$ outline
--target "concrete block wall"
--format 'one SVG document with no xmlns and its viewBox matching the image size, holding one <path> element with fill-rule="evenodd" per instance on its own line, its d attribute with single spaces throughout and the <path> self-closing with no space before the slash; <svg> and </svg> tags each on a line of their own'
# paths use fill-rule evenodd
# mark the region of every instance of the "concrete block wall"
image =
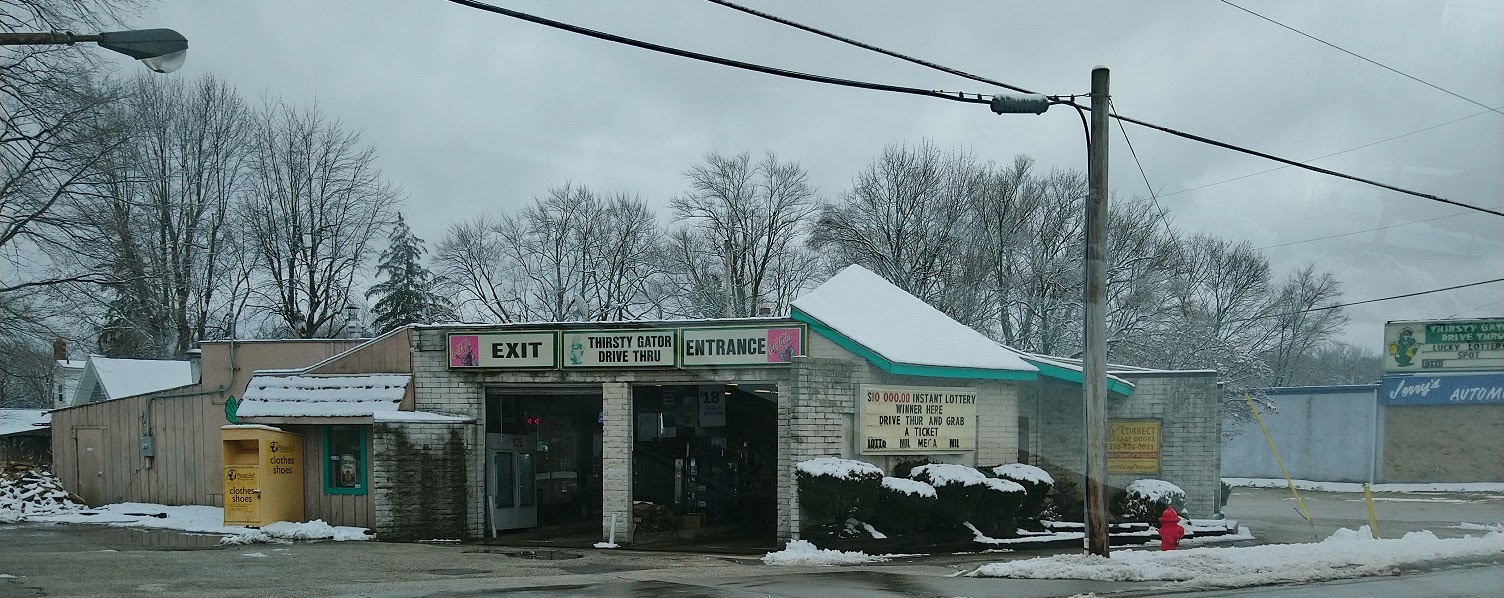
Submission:
<svg viewBox="0 0 1504 598">
<path fill-rule="evenodd" d="M 436 329 L 418 329 L 411 335 L 414 399 L 414 410 L 472 417 L 477 423 L 471 425 L 474 442 L 460 458 L 463 462 L 469 484 L 463 491 L 466 501 L 466 528 L 471 537 L 483 537 L 486 524 L 484 427 L 484 388 L 478 373 L 449 371 L 447 360 L 447 339 L 445 331 Z M 383 503 L 378 496 L 376 507 L 379 511 Z"/>
<path fill-rule="evenodd" d="M 1206 517 L 1220 509 L 1221 426 L 1220 393 L 1215 372 L 1146 375 L 1129 378 L 1135 385 L 1134 393 L 1128 397 L 1110 394 L 1107 407 L 1109 419 L 1161 419 L 1161 471 L 1156 474 L 1111 474 L 1107 483 L 1114 488 L 1122 488 L 1134 480 L 1146 478 L 1162 479 L 1180 487 L 1187 492 L 1187 506 L 1195 517 Z M 1074 384 L 1044 383 L 1025 403 L 1023 410 L 1034 418 L 1035 462 L 1058 479 L 1074 479 L 1084 491 L 1081 480 L 1084 470 L 1084 407 L 1080 387 Z"/>
<path fill-rule="evenodd" d="M 824 359 L 802 356 L 794 359 L 788 393 L 780 387 L 778 457 L 779 477 L 777 490 L 778 510 L 778 537 L 780 541 L 799 538 L 801 516 L 793 465 L 805 459 L 824 456 L 850 456 L 850 431 L 854 423 L 856 385 L 853 364 L 841 359 Z"/>
<path fill-rule="evenodd" d="M 602 440 L 602 482 L 603 488 L 602 507 L 602 540 L 610 538 L 614 522 L 616 542 L 621 543 L 631 543 L 634 529 L 632 505 L 633 406 L 630 384 L 617 382 L 602 384 L 603 433 Z"/>
<path fill-rule="evenodd" d="M 437 539 L 462 539 L 479 537 L 482 531 L 472 523 L 476 497 L 473 488 L 483 483 L 477 481 L 466 455 L 481 451 L 479 426 L 473 424 L 405 423 L 375 423 L 373 427 L 372 489 L 375 514 L 375 529 L 380 539 L 402 541 Z"/>
</svg>

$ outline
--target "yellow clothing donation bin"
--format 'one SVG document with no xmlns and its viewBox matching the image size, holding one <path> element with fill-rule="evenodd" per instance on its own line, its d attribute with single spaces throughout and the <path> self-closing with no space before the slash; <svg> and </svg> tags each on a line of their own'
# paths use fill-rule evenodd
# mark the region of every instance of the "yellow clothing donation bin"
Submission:
<svg viewBox="0 0 1504 598">
<path fill-rule="evenodd" d="M 242 425 L 222 428 L 224 501 L 224 524 L 257 527 L 279 521 L 297 522 L 304 520 L 303 464 L 301 456 L 302 440 L 300 435 L 268 426 Z"/>
</svg>

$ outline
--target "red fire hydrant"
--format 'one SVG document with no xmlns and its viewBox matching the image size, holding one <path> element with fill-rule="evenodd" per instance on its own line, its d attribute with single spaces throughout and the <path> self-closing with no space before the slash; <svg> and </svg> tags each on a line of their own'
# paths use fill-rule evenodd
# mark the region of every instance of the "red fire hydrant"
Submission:
<svg viewBox="0 0 1504 598">
<path fill-rule="evenodd" d="M 1161 540 L 1161 550 L 1164 551 L 1176 549 L 1180 540 L 1185 536 L 1185 530 L 1179 523 L 1179 518 L 1173 507 L 1167 507 L 1160 519 L 1159 533 Z"/>
</svg>

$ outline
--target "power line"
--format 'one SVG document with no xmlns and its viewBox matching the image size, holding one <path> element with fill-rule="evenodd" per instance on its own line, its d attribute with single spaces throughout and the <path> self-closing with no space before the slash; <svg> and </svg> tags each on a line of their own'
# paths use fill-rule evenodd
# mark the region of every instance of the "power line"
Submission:
<svg viewBox="0 0 1504 598">
<path fill-rule="evenodd" d="M 1164 210 L 1159 202 L 1154 190 L 1148 179 L 1141 162 L 1138 157 L 1124 126 L 1122 121 L 1118 119 L 1117 123 L 1124 138 L 1125 142 L 1147 188 L 1153 203 L 1167 232 L 1174 238 L 1175 232 L 1168 221 L 1166 214 Z M 1116 113 L 1115 103 L 1109 98 L 1109 107 L 1112 112 Z"/>
<path fill-rule="evenodd" d="M 1318 311 L 1322 311 L 1371 303 L 1411 297 L 1495 283 L 1504 282 L 1504 278 L 1488 280 L 1442 288 L 1354 302 L 1283 313 L 1262 315 L 1230 321 L 1226 323 L 1237 323 L 1262 319 L 1295 315 Z"/>
<path fill-rule="evenodd" d="M 1461 311 L 1450 315 L 1443 319 L 1450 319 L 1463 314 L 1475 311 L 1501 303 L 1504 303 L 1504 298 L 1499 300 L 1493 301 L 1473 308 Z"/>
<path fill-rule="evenodd" d="M 1487 109 L 1495 113 L 1504 114 L 1499 110 L 1401 71 L 1336 45 L 1332 43 L 1234 3 L 1228 0 L 1220 0 L 1225 4 L 1313 40 L 1352 56 L 1410 79 L 1463 100 Z"/>
<path fill-rule="evenodd" d="M 453 3 L 603 40 L 682 57 L 777 76 L 841 86 L 932 97 L 966 103 L 987 104 L 991 102 L 990 96 L 898 86 L 810 74 L 724 58 L 647 42 L 564 23 L 472 0 L 448 0 Z"/>
<path fill-rule="evenodd" d="M 1457 213 L 1449 215 L 1431 218 L 1422 220 L 1406 222 L 1379 227 L 1337 234 L 1314 238 L 1254 248 L 1256 250 L 1262 250 L 1287 246 L 1329 239 L 1342 237 L 1383 230 L 1456 217 L 1466 215 L 1466 213 Z"/>
<path fill-rule="evenodd" d="M 1402 134 L 1393 136 L 1369 143 L 1302 161 L 1304 163 L 1312 162 L 1362 149 L 1424 132 L 1465 120 L 1491 113 L 1490 111 L 1483 111 Z M 1289 168 L 1289 166 L 1280 166 L 1274 168 L 1185 189 L 1161 195 L 1161 197 L 1167 197 L 1253 177 Z"/>
<path fill-rule="evenodd" d="M 1112 114 L 1114 118 L 1176 136 L 1238 152 L 1256 156 L 1291 166 L 1370 185 L 1413 196 L 1504 217 L 1503 212 L 1446 199 L 1430 194 L 1410 190 L 1364 178 L 1306 164 L 1266 153 L 1117 114 Z M 972 74 L 845 37 L 724 0 L 707 0 L 713 3 L 855 46 L 953 75 L 1023 93 L 1038 93 L 1031 90 L 992 79 Z M 1072 100 L 1060 102 L 1080 108 L 1084 108 Z"/>
</svg>

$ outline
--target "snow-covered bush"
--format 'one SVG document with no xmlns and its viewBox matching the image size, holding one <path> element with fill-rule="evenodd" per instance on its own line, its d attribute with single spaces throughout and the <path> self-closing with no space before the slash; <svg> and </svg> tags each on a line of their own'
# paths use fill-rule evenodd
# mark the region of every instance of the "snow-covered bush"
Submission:
<svg viewBox="0 0 1504 598">
<path fill-rule="evenodd" d="M 801 506 L 810 514 L 806 528 L 811 531 L 823 528 L 835 535 L 845 528 L 848 519 L 869 520 L 876 508 L 879 490 L 884 475 L 881 469 L 865 462 L 831 457 L 821 457 L 800 462 L 796 466 L 796 478 Z"/>
<path fill-rule="evenodd" d="M 970 520 L 973 524 L 988 536 L 995 538 L 1015 537 L 1018 527 L 1018 517 L 1020 506 L 1026 499 L 1026 489 L 1021 485 L 1009 480 L 997 478 L 988 478 L 984 485 L 986 489 L 982 503 Z"/>
<path fill-rule="evenodd" d="M 1167 507 L 1174 507 L 1181 518 L 1186 518 L 1185 499 L 1187 494 L 1179 487 L 1166 481 L 1154 479 L 1140 479 L 1132 482 L 1124 489 L 1113 493 L 1109 506 L 1111 514 L 1119 521 L 1148 523 L 1156 526 L 1160 517 Z"/>
<path fill-rule="evenodd" d="M 936 490 L 938 499 L 934 511 L 934 520 L 949 527 L 959 527 L 974 518 L 978 512 L 987 507 L 991 492 L 987 485 L 988 477 L 980 471 L 968 466 L 953 464 L 930 464 L 914 467 L 908 477 L 928 484 Z"/>
<path fill-rule="evenodd" d="M 883 477 L 878 495 L 876 511 L 873 515 L 873 524 L 885 533 L 904 535 L 927 529 L 938 499 L 936 489 L 921 481 L 895 477 Z"/>
<path fill-rule="evenodd" d="M 991 473 L 1001 479 L 1012 481 L 1023 487 L 1026 494 L 1019 508 L 1018 518 L 1022 520 L 1038 520 L 1047 505 L 1047 500 L 1054 485 L 1054 479 L 1043 469 L 1022 463 L 1011 463 L 989 468 Z"/>
</svg>

